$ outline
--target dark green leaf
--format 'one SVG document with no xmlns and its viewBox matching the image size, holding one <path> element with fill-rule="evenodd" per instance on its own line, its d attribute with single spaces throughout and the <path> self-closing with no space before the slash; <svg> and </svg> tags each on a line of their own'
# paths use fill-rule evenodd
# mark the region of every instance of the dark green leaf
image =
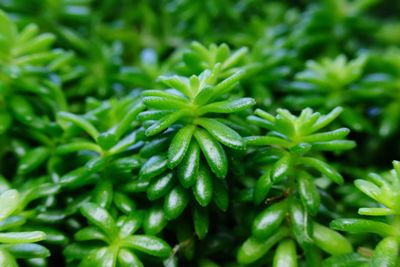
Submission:
<svg viewBox="0 0 400 267">
<path fill-rule="evenodd" d="M 136 236 L 127 237 L 123 239 L 123 245 L 130 248 L 149 254 L 153 256 L 159 257 L 163 258 L 168 257 L 171 252 L 171 248 L 170 247 L 166 242 L 159 238 L 151 236 L 139 235 L 134 235 Z"/>
<path fill-rule="evenodd" d="M 114 235 L 117 229 L 114 221 L 110 214 L 104 209 L 98 205 L 94 203 L 84 203 L 80 209 L 82 213 L 88 220 L 107 234 L 112 236 L 113 235 Z"/>
<path fill-rule="evenodd" d="M 168 150 L 168 158 L 169 162 L 168 164 L 169 168 L 174 168 L 181 162 L 185 155 L 186 151 L 187 151 L 195 129 L 195 125 L 187 125 L 178 131 L 175 135 L 171 142 L 170 146 Z"/>
<path fill-rule="evenodd" d="M 214 119 L 202 118 L 200 118 L 196 120 L 196 122 L 205 129 L 217 140 L 223 144 L 229 147 L 236 149 L 245 149 L 245 144 L 243 140 L 239 134 L 235 131 L 229 127 L 218 121 Z"/>
<path fill-rule="evenodd" d="M 193 185 L 196 181 L 198 174 L 199 167 L 200 163 L 200 148 L 196 141 L 192 140 L 186 153 L 181 163 L 178 167 L 177 175 L 180 182 L 184 188 L 187 188 Z"/>
<path fill-rule="evenodd" d="M 187 191 L 182 187 L 178 185 L 172 190 L 169 193 L 165 198 L 164 203 L 164 209 L 165 215 L 169 220 L 177 218 L 183 211 L 187 205 L 189 200 L 189 195 Z"/>
<path fill-rule="evenodd" d="M 226 155 L 224 150 L 218 142 L 209 134 L 205 130 L 197 129 L 194 134 L 197 141 L 211 169 L 216 175 L 217 177 L 224 178 L 227 174 L 228 168 L 228 164 Z"/>
<path fill-rule="evenodd" d="M 195 185 L 194 184 L 193 191 L 194 195 L 197 201 L 200 205 L 204 207 L 208 205 L 211 201 L 213 196 L 213 180 L 211 175 L 207 167 L 201 167 L 199 170 Z"/>
</svg>

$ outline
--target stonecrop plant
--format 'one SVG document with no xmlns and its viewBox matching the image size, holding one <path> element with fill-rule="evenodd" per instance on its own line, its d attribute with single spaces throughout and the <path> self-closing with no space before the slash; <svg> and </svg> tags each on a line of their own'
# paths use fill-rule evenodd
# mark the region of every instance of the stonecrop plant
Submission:
<svg viewBox="0 0 400 267">
<path fill-rule="evenodd" d="M 377 216 L 384 217 L 384 221 L 378 220 L 359 218 L 343 218 L 337 219 L 331 222 L 331 227 L 335 229 L 352 233 L 370 233 L 378 235 L 383 239 L 377 243 L 376 248 L 367 248 L 357 254 L 342 255 L 328 259 L 327 262 L 330 266 L 334 266 L 340 262 L 344 262 L 348 265 L 373 266 L 396 266 L 400 263 L 399 250 L 399 228 L 400 212 L 399 208 L 400 198 L 399 192 L 400 188 L 400 161 L 393 161 L 393 169 L 389 172 L 382 175 L 371 173 L 368 175 L 367 180 L 361 179 L 356 179 L 355 184 L 358 189 L 378 203 L 376 206 L 359 208 L 358 213 L 365 216 Z"/>
<path fill-rule="evenodd" d="M 42 262 L 38 259 L 49 257 L 50 253 L 45 247 L 35 243 L 46 239 L 46 233 L 42 231 L 25 231 L 21 229 L 26 222 L 26 218 L 21 211 L 23 208 L 23 201 L 19 193 L 14 189 L 10 189 L 1 193 L 0 198 L 0 264 L 3 266 L 18 266 L 17 259 L 24 259 L 33 263 L 38 262 L 38 263 Z"/>
<path fill-rule="evenodd" d="M 307 266 L 317 266 L 321 265 L 319 251 L 315 249 L 317 247 L 329 254 L 334 255 L 352 251 L 352 246 L 346 239 L 337 233 L 315 222 L 315 216 L 320 208 L 320 192 L 313 178 L 322 176 L 337 184 L 343 184 L 343 177 L 322 158 L 322 152 L 329 151 L 337 152 L 353 148 L 356 143 L 344 139 L 349 132 L 348 128 L 341 128 L 330 131 L 319 131 L 328 126 L 341 112 L 342 108 L 337 108 L 327 115 L 316 114 L 309 108 L 303 110 L 298 117 L 291 114 L 288 110 L 278 109 L 276 117 L 260 109 L 255 111 L 256 116 L 249 116 L 249 121 L 269 130 L 268 134 L 264 136 L 252 136 L 246 137 L 246 144 L 255 146 L 268 147 L 259 151 L 251 158 L 257 158 L 257 165 L 261 166 L 263 173 L 253 186 L 253 200 L 255 204 L 268 205 L 253 220 L 250 238 L 245 241 L 239 250 L 238 263 L 251 263 L 263 257 L 274 244 L 279 243 L 272 263 L 277 266 L 296 266 L 298 261 L 296 242 L 303 249 Z M 270 192 L 273 186 L 281 185 L 274 193 Z M 268 261 L 267 257 L 260 261 Z"/>
<path fill-rule="evenodd" d="M 223 145 L 229 148 L 244 150 L 245 144 L 241 136 L 233 129 L 223 121 L 223 117 L 217 114 L 229 114 L 245 110 L 256 103 L 252 98 L 224 98 L 235 86 L 242 75 L 240 71 L 218 83 L 216 79 L 220 70 L 219 64 L 212 70 L 206 70 L 197 76 L 193 75 L 189 78 L 176 76 L 160 78 L 163 83 L 171 87 L 171 90 L 146 90 L 143 94 L 143 102 L 150 109 L 138 115 L 148 126 L 145 131 L 146 136 L 153 136 L 165 130 L 174 124 L 182 125 L 174 136 L 168 149 L 168 164 L 171 169 L 182 163 L 190 166 L 188 160 L 199 162 L 197 152 L 200 148 L 205 159 L 212 172 L 219 178 L 225 178 L 228 171 L 228 165 L 227 156 Z"/>
<path fill-rule="evenodd" d="M 277 267 L 400 267 L 400 146 L 398 139 L 400 132 L 400 2 L 393 0 L 254 1 L 242 0 L 204 1 L 50 0 L 42 1 L 0 0 L 0 267 L 58 267 L 187 266 L 210 267 L 270 266 Z"/>
<path fill-rule="evenodd" d="M 144 266 L 134 251 L 136 251 L 152 255 L 156 257 L 167 257 L 171 252 L 170 246 L 164 241 L 157 237 L 145 235 L 133 235 L 141 226 L 142 222 L 141 213 L 132 214 L 131 216 L 120 216 L 116 222 L 107 211 L 96 204 L 88 202 L 81 206 L 81 213 L 96 227 L 86 227 L 79 230 L 74 236 L 77 241 L 85 242 L 93 240 L 100 240 L 108 245 L 101 247 L 86 246 L 75 244 L 69 245 L 64 252 L 71 261 L 84 257 L 78 266 L 115 266 L 117 261 L 120 266 Z"/>
</svg>

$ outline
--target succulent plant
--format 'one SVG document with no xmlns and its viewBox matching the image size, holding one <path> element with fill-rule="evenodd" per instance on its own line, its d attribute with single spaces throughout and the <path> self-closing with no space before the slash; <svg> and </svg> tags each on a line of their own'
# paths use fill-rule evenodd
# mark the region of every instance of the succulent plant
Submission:
<svg viewBox="0 0 400 267">
<path fill-rule="evenodd" d="M 308 266 L 312 267 L 399 266 L 399 162 L 393 161 L 394 170 L 384 172 L 391 161 L 400 158 L 400 146 L 396 139 L 400 132 L 399 71 L 399 0 L 264 1 L 260 0 L 186 1 L 71 0 L 21 1 L 0 0 L 0 267 L 94 266 L 215 267 L 222 266 Z"/>
</svg>

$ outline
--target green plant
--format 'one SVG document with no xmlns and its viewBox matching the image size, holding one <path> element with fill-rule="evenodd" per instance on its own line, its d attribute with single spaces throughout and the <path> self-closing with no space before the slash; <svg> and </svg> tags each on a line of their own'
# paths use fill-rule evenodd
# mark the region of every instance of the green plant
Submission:
<svg viewBox="0 0 400 267">
<path fill-rule="evenodd" d="M 0 0 L 0 265 L 5 267 L 98 266 L 210 267 L 269 266 L 279 267 L 296 266 L 399 266 L 398 205 L 399 163 L 394 161 L 394 170 L 385 173 L 388 163 L 400 158 L 400 146 L 396 139 L 399 134 L 399 43 L 398 32 L 400 4 L 393 0 L 364 0 L 284 1 L 240 0 L 207 1 L 51 0 L 42 1 Z M 374 215 L 375 219 L 364 219 L 364 215 Z M 352 180 L 357 177 L 369 177 L 364 180 Z"/>
<path fill-rule="evenodd" d="M 46 238 L 46 234 L 41 231 L 19 231 L 18 228 L 26 222 L 25 216 L 17 214 L 23 209 L 23 202 L 18 191 L 11 189 L 1 193 L 0 196 L 0 264 L 3 266 L 18 266 L 16 259 L 25 259 L 29 260 L 32 259 L 49 257 L 50 253 L 46 248 L 41 245 L 34 243 L 43 240 Z"/>
<path fill-rule="evenodd" d="M 97 266 L 115 266 L 117 261 L 122 266 L 144 266 L 134 251 L 149 254 L 156 257 L 166 257 L 170 254 L 171 249 L 167 243 L 161 239 L 153 236 L 143 235 L 133 235 L 140 228 L 142 221 L 140 213 L 119 217 L 116 222 L 107 211 L 96 204 L 88 202 L 82 205 L 81 212 L 93 226 L 89 226 L 81 229 L 75 234 L 75 239 L 81 242 L 99 240 L 107 244 L 102 247 L 93 247 L 86 245 L 70 244 L 63 253 L 72 261 L 83 258 L 79 266 L 93 266 L 94 263 Z"/>
<path fill-rule="evenodd" d="M 296 81 L 291 84 L 289 90 L 298 96 L 293 95 L 288 97 L 287 101 L 291 103 L 295 102 L 297 106 L 302 109 L 306 107 L 318 107 L 322 109 L 331 109 L 338 106 L 344 106 L 344 111 L 342 117 L 343 122 L 349 127 L 354 130 L 360 131 L 371 130 L 372 126 L 368 120 L 364 119 L 361 108 L 354 106 L 347 108 L 350 105 L 357 105 L 361 102 L 362 96 L 368 94 L 364 91 L 364 87 L 356 87 L 355 85 L 361 78 L 366 60 L 366 56 L 361 56 L 349 62 L 344 55 L 340 55 L 334 59 L 323 58 L 320 62 L 310 61 L 306 62 L 306 70 L 296 74 Z"/>
<path fill-rule="evenodd" d="M 222 66 L 218 64 L 212 71 L 208 70 L 203 71 L 198 77 L 194 75 L 189 78 L 176 76 L 160 78 L 162 82 L 173 89 L 168 91 L 156 90 L 148 90 L 144 92 L 144 104 L 152 110 L 143 112 L 138 116 L 144 121 L 151 121 L 145 132 L 146 136 L 153 136 L 165 130 L 173 124 L 178 122 L 182 126 L 171 141 L 168 152 L 168 167 L 173 168 L 180 164 L 189 165 L 188 160 L 194 160 L 195 164 L 200 164 L 200 159 L 198 154 L 199 148 L 212 172 L 219 178 L 223 178 L 227 175 L 228 165 L 226 153 L 221 144 L 234 149 L 245 149 L 245 145 L 240 135 L 223 121 L 206 115 L 210 113 L 228 114 L 245 110 L 255 104 L 251 98 L 224 98 L 234 87 L 243 75 L 243 72 L 238 72 L 218 83 L 216 79 Z M 188 179 L 194 179 L 196 175 L 192 174 Z M 183 167 L 183 172 L 188 172 L 187 168 Z"/>
<path fill-rule="evenodd" d="M 50 119 L 47 114 L 55 110 L 62 110 L 66 108 L 66 100 L 58 84 L 46 78 L 53 74 L 62 72 L 63 68 L 68 64 L 71 54 L 55 49 L 50 49 L 55 40 L 55 36 L 50 33 L 39 33 L 38 27 L 34 24 L 29 24 L 20 31 L 18 31 L 15 24 L 9 20 L 8 16 L 4 12 L 0 11 L 0 24 L 2 25 L 0 33 L 0 46 L 1 50 L 0 59 L 1 66 L 0 71 L 0 86 L 1 94 L 0 101 L 1 133 L 5 132 L 12 125 L 14 120 L 20 121 L 25 127 L 44 128 Z M 35 101 L 40 98 L 39 107 L 35 107 Z"/>
<path fill-rule="evenodd" d="M 264 165 L 264 173 L 254 185 L 253 194 L 253 201 L 258 205 L 264 203 L 269 206 L 261 211 L 255 218 L 252 225 L 252 236 L 246 240 L 239 250 L 238 259 L 239 263 L 251 263 L 261 258 L 273 246 L 279 242 L 273 261 L 275 266 L 297 266 L 296 242 L 305 251 L 305 255 L 308 266 L 318 266 L 318 253 L 313 246 L 315 246 L 330 254 L 341 254 L 352 250 L 350 243 L 337 233 L 315 222 L 313 217 L 318 213 L 320 206 L 320 196 L 319 190 L 313 180 L 314 173 L 319 173 L 333 182 L 339 184 L 343 184 L 343 178 L 336 170 L 324 161 L 321 157 L 320 151 L 339 151 L 353 148 L 356 144 L 352 141 L 343 140 L 350 131 L 345 128 L 324 132 L 318 132 L 323 128 L 327 127 L 341 112 L 342 108 L 337 108 L 330 113 L 324 116 L 317 113 L 313 113 L 311 109 L 304 109 L 297 118 L 287 110 L 279 109 L 276 116 L 261 110 L 255 110 L 256 116 L 250 116 L 248 120 L 270 131 L 264 136 L 250 136 L 246 138 L 247 145 L 268 146 L 268 149 L 260 150 L 259 154 L 255 156 L 258 160 L 258 164 Z M 281 185 L 275 196 L 270 193 L 273 185 Z"/>
<path fill-rule="evenodd" d="M 376 201 L 379 205 L 375 207 L 365 207 L 358 210 L 359 215 L 376 216 L 384 216 L 386 221 L 380 221 L 369 219 L 343 219 L 345 218 L 337 219 L 331 222 L 331 227 L 335 229 L 352 233 L 371 233 L 378 234 L 382 239 L 370 253 L 366 255 L 355 254 L 333 258 L 327 260 L 329 266 L 333 266 L 339 262 L 344 261 L 349 267 L 351 264 L 364 263 L 366 267 L 369 261 L 371 266 L 397 266 L 399 263 L 399 235 L 398 228 L 400 212 L 399 208 L 400 170 L 400 162 L 393 160 L 393 165 L 394 169 L 389 172 L 382 175 L 371 173 L 368 176 L 368 180 L 359 179 L 354 182 L 357 188 L 365 194 Z"/>
<path fill-rule="evenodd" d="M 218 46 L 212 43 L 208 48 L 197 42 L 192 42 L 189 47 L 189 48 L 184 51 L 182 57 L 182 66 L 178 66 L 178 71 L 183 74 L 189 76 L 194 74 L 198 75 L 205 70 L 212 70 L 219 63 L 217 78 L 226 78 L 236 72 L 241 70 L 240 65 L 243 65 L 243 61 L 248 51 L 249 50 L 243 47 L 235 52 L 232 52 L 227 44 L 222 44 Z M 239 67 L 235 66 L 239 64 Z"/>
</svg>

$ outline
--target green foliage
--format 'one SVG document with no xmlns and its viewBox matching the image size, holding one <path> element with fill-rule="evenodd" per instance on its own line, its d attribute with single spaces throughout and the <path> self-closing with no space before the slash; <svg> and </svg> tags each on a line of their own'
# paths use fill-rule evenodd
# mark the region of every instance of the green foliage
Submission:
<svg viewBox="0 0 400 267">
<path fill-rule="evenodd" d="M 399 144 L 396 138 L 400 133 L 400 78 L 399 2 L 392 0 L 261 1 L 257 0 L 188 1 L 70 0 L 0 0 L 0 266 L 105 266 L 167 266 L 231 267 L 248 266 L 311 266 L 399 266 L 400 183 Z M 391 161 L 395 169 L 384 173 Z"/>
<path fill-rule="evenodd" d="M 77 243 L 73 243 L 66 248 L 64 253 L 70 262 L 82 259 L 79 266 L 116 266 L 116 264 L 123 266 L 144 266 L 135 252 L 142 252 L 157 257 L 165 258 L 170 254 L 171 249 L 167 243 L 161 239 L 153 236 L 143 235 L 135 235 L 134 233 L 141 227 L 142 221 L 142 217 L 140 213 L 133 214 L 129 216 L 121 216 L 115 221 L 111 215 L 103 208 L 93 203 L 87 202 L 81 206 L 81 212 L 93 226 L 89 226 L 81 229 L 74 235 L 76 241 L 83 242 L 89 242 L 93 240 L 100 240 L 107 245 L 101 247 L 93 246 Z"/>
<path fill-rule="evenodd" d="M 251 263 L 261 258 L 278 242 L 278 247 L 273 260 L 273 264 L 281 264 L 286 261 L 296 267 L 297 261 L 296 243 L 307 252 L 305 258 L 307 263 L 313 262 L 313 258 L 320 258 L 318 248 L 332 255 L 347 253 L 352 251 L 352 246 L 345 238 L 328 228 L 314 222 L 314 216 L 319 212 L 321 199 L 318 187 L 313 181 L 313 177 L 316 173 L 338 184 L 343 183 L 343 178 L 334 168 L 321 159 L 321 153 L 325 151 L 338 151 L 354 148 L 355 143 L 344 139 L 350 131 L 344 127 L 332 131 L 320 132 L 320 130 L 328 126 L 341 112 L 342 108 L 337 108 L 325 116 L 314 112 L 310 109 L 304 109 L 298 117 L 291 114 L 288 110 L 278 109 L 276 117 L 259 109 L 255 111 L 256 116 L 250 116 L 248 120 L 270 131 L 264 136 L 252 136 L 246 137 L 246 144 L 257 146 L 267 146 L 267 149 L 254 156 L 263 167 L 264 172 L 255 184 L 253 191 L 253 200 L 258 206 L 264 202 L 268 206 L 255 217 L 252 226 L 252 234 L 239 249 L 238 258 L 239 263 Z M 270 191 L 275 185 L 283 185 L 275 200 Z M 287 233 L 278 236 L 274 233 L 285 232 Z M 256 249 L 259 245 L 263 250 Z M 288 217 L 288 221 L 283 220 Z"/>
<path fill-rule="evenodd" d="M 214 74 L 219 78 L 226 78 L 231 75 L 240 70 L 240 66 L 244 64 L 245 57 L 248 51 L 249 50 L 243 47 L 236 51 L 232 52 L 227 44 L 222 44 L 218 46 L 212 43 L 208 48 L 197 42 L 193 42 L 187 50 L 183 52 L 182 61 L 182 66 L 177 67 L 179 72 L 187 76 L 194 74 L 200 74 L 204 70 L 213 70 L 219 63 L 217 74 Z"/>
<path fill-rule="evenodd" d="M 192 76 L 188 78 L 176 76 L 168 77 L 162 77 L 160 81 L 176 90 L 148 90 L 143 93 L 144 97 L 143 101 L 150 110 L 143 113 L 140 116 L 143 120 L 151 123 L 144 133 L 148 136 L 153 136 L 163 131 L 175 123 L 180 123 L 182 126 L 173 138 L 169 147 L 168 156 L 169 167 L 173 168 L 180 164 L 185 157 L 190 157 L 186 153 L 191 143 L 195 146 L 199 146 L 205 159 L 213 173 L 218 177 L 223 178 L 227 175 L 228 166 L 226 153 L 222 145 L 235 149 L 245 149 L 245 144 L 240 135 L 230 127 L 216 118 L 206 116 L 209 113 L 224 114 L 238 112 L 247 109 L 256 103 L 250 98 L 228 99 L 221 98 L 232 90 L 242 75 L 242 72 L 238 72 L 218 83 L 216 79 L 220 70 L 219 64 L 213 71 L 206 70 L 198 76 Z"/>
<path fill-rule="evenodd" d="M 132 96 L 118 101 L 114 100 L 92 103 L 91 111 L 82 115 L 78 115 L 67 112 L 60 112 L 56 115 L 59 126 L 64 130 L 63 137 L 65 143 L 58 145 L 54 151 L 55 155 L 62 158 L 80 151 L 84 151 L 91 152 L 92 155 L 82 159 L 83 161 L 72 170 L 61 177 L 59 182 L 64 186 L 70 187 L 84 183 L 88 176 L 95 176 L 99 179 L 110 174 L 110 172 L 116 171 L 120 174 L 128 173 L 139 166 L 140 159 L 137 157 L 121 157 L 121 154 L 130 150 L 130 148 L 142 139 L 144 135 L 143 128 L 137 127 L 136 116 L 144 107 L 138 97 Z M 123 161 L 128 161 L 124 165 Z M 106 118 L 110 120 L 103 121 Z"/>
<path fill-rule="evenodd" d="M 46 238 L 46 234 L 42 231 L 21 231 L 20 228 L 26 223 L 26 217 L 20 214 L 21 210 L 24 206 L 24 201 L 20 194 L 14 189 L 4 191 L 0 195 L 0 262 L 2 266 L 18 266 L 17 259 L 23 259 L 44 258 L 49 257 L 50 253 L 44 246 L 34 243 L 43 240 Z"/>
<path fill-rule="evenodd" d="M 316 157 L 315 152 L 322 151 L 340 151 L 350 149 L 355 147 L 355 142 L 343 139 L 347 136 L 350 131 L 346 128 L 340 128 L 335 130 L 317 133 L 318 131 L 331 123 L 340 113 L 343 110 L 339 107 L 324 116 L 314 112 L 310 109 L 304 109 L 298 117 L 291 114 L 288 110 L 278 109 L 275 117 L 269 113 L 259 110 L 254 111 L 257 116 L 250 116 L 248 120 L 270 131 L 266 136 L 252 136 L 246 138 L 246 143 L 251 145 L 262 146 L 274 146 L 268 156 L 272 158 L 280 158 L 271 168 L 270 178 L 273 183 L 280 180 L 288 174 L 293 167 L 298 171 L 297 165 L 307 166 L 318 171 L 334 182 L 339 183 L 343 183 L 343 178 L 335 170 L 331 168 L 325 163 L 317 158 L 308 157 L 308 154 Z"/>
<path fill-rule="evenodd" d="M 26 26 L 19 32 L 16 26 L 8 17 L 4 12 L 0 10 L 0 23 L 2 26 L 0 32 L 0 48 L 1 52 L 0 57 L 0 90 L 1 94 L 0 109 L 0 117 L 2 118 L 0 128 L 1 133 L 5 132 L 13 123 L 13 119 L 25 125 L 24 127 L 32 127 L 42 129 L 46 127 L 51 117 L 47 114 L 58 110 L 62 110 L 66 108 L 66 101 L 64 96 L 58 83 L 54 80 L 48 79 L 52 75 L 62 73 L 73 54 L 64 52 L 58 49 L 50 49 L 55 40 L 55 36 L 50 33 L 39 33 L 39 28 L 34 24 L 30 24 Z M 44 100 L 39 103 L 35 103 L 38 98 Z"/>
<path fill-rule="evenodd" d="M 371 233 L 378 234 L 382 239 L 376 246 L 370 258 L 364 259 L 365 262 L 369 261 L 372 266 L 397 266 L 400 260 L 399 253 L 399 234 L 398 230 L 400 219 L 400 209 L 399 205 L 400 197 L 399 193 L 400 181 L 400 162 L 393 160 L 393 169 L 389 172 L 382 175 L 374 173 L 369 173 L 368 180 L 360 179 L 356 180 L 355 184 L 359 190 L 380 204 L 378 207 L 364 207 L 359 209 L 358 212 L 361 215 L 374 216 L 386 216 L 385 222 L 378 221 L 367 219 L 337 219 L 331 222 L 331 227 L 335 229 L 352 233 Z M 332 258 L 327 260 L 331 265 L 342 260 L 339 258 Z"/>
</svg>

